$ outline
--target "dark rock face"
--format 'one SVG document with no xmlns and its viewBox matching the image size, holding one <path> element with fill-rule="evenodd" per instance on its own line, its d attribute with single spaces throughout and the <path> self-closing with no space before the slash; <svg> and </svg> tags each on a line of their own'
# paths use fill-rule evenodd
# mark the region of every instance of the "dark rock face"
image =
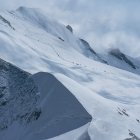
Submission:
<svg viewBox="0 0 140 140">
<path fill-rule="evenodd" d="M 1 20 L 6 24 L 12 29 L 15 30 L 15 29 L 8 20 L 7 21 L 4 17 L 0 15 L 0 20 Z"/>
<path fill-rule="evenodd" d="M 110 50 L 109 54 L 110 54 L 120 60 L 124 61 L 134 69 L 136 69 L 136 66 L 132 63 L 134 62 L 130 62 L 132 61 L 128 59 L 126 55 L 122 53 L 119 49 L 112 49 L 114 50 Z"/>
<path fill-rule="evenodd" d="M 35 85 L 33 80 L 30 78 L 30 74 L 26 72 L 25 72 L 18 68 L 0 59 L 0 114 L 3 114 L 1 115 L 0 116 L 0 130 L 2 130 L 8 128 L 14 121 L 18 121 L 22 122 L 27 123 L 28 120 L 32 121 L 38 118 L 39 116 L 40 115 L 36 112 L 41 112 L 40 110 L 38 111 L 37 106 L 37 102 L 38 98 L 37 93 L 38 93 L 38 89 Z M 35 117 L 32 116 L 34 115 Z"/>
<path fill-rule="evenodd" d="M 95 60 L 97 60 L 103 63 L 107 64 L 107 61 L 103 60 L 91 47 L 89 43 L 85 40 L 84 39 L 80 39 L 80 42 L 83 44 L 79 47 L 81 47 L 83 51 L 83 55 L 84 53 L 87 57 L 92 58 Z"/>
<path fill-rule="evenodd" d="M 69 31 L 73 33 L 73 30 L 71 26 L 69 25 L 66 26 L 66 27 Z"/>
<path fill-rule="evenodd" d="M 64 41 L 65 40 L 60 37 L 57 38 L 64 42 Z"/>
<path fill-rule="evenodd" d="M 140 138 L 135 135 L 134 133 L 129 130 L 129 136 L 130 134 L 131 138 L 127 138 L 124 140 L 140 140 Z"/>
<path fill-rule="evenodd" d="M 83 39 L 80 39 L 80 40 L 83 44 L 83 45 L 87 47 L 88 50 L 94 54 L 96 54 L 96 53 L 90 46 L 88 42 Z"/>
</svg>

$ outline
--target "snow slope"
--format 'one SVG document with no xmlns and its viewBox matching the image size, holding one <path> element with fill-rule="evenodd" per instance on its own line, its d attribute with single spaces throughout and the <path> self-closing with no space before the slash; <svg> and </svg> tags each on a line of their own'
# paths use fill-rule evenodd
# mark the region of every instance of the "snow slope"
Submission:
<svg viewBox="0 0 140 140">
<path fill-rule="evenodd" d="M 0 62 L 1 71 L 0 69 L 0 83 L 1 81 L 0 88 L 1 92 L 0 99 L 0 111 L 2 115 L 0 117 L 0 136 L 1 140 L 33 140 L 38 140 L 42 139 L 51 138 L 67 132 L 74 129 L 78 128 L 86 124 L 91 121 L 91 117 L 71 92 L 62 85 L 53 75 L 46 73 L 38 73 L 32 76 L 25 72 L 6 62 L 2 60 Z"/>
<path fill-rule="evenodd" d="M 15 140 L 23 139 L 38 140 L 47 139 L 49 138 L 53 140 L 72 140 L 70 139 L 79 140 L 121 140 L 130 139 L 139 140 L 140 136 L 140 71 L 139 67 L 140 65 L 139 61 L 124 54 L 119 51 L 109 51 L 108 55 L 96 53 L 88 43 L 82 39 L 77 38 L 74 34 L 63 25 L 52 19 L 38 9 L 33 9 L 21 7 L 18 10 L 10 12 L 6 11 L 0 11 L 0 57 L 5 60 L 33 74 L 32 78 L 35 87 L 41 93 L 37 95 L 39 99 L 36 103 L 38 108 L 42 110 L 39 119 L 26 126 L 20 124 L 15 121 L 9 128 L 2 131 L 0 133 L 4 140 L 9 140 L 11 137 Z M 14 136 L 18 131 L 18 136 Z M 68 119 L 68 123 L 64 123 Z M 81 119 L 74 119 L 79 117 Z M 64 93 L 59 91 L 65 91 Z M 131 64 L 133 63 L 135 67 Z"/>
</svg>

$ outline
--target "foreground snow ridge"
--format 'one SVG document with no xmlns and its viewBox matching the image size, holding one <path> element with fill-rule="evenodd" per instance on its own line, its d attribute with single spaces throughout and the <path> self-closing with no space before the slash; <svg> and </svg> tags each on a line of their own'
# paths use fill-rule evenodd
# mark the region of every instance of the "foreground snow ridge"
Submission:
<svg viewBox="0 0 140 140">
<path fill-rule="evenodd" d="M 80 127 L 90 122 L 92 118 L 79 102 L 73 94 L 55 78 L 52 74 L 46 73 L 38 73 L 32 76 L 25 72 L 21 70 L 2 60 L 0 62 L 1 69 L 0 71 L 1 83 L 0 87 L 1 91 L 1 101 L 0 110 L 3 115 L 0 118 L 0 127 L 1 125 L 0 132 L 1 140 L 31 140 L 37 140 L 51 138 L 67 132 Z M 20 127 L 24 131 L 18 131 Z"/>
<path fill-rule="evenodd" d="M 39 140 L 42 136 L 42 140 L 44 138 L 51 138 L 53 137 L 67 132 L 80 127 L 86 124 L 91 121 L 92 118 L 82 105 L 70 91 L 59 81 L 51 74 L 47 73 L 38 73 L 32 76 L 41 94 L 40 97 L 40 105 L 43 113 L 40 119 L 41 122 L 42 120 L 42 123 L 46 122 L 46 123 L 43 128 L 44 128 L 38 138 L 37 139 L 38 134 L 36 135 L 34 139 Z"/>
</svg>

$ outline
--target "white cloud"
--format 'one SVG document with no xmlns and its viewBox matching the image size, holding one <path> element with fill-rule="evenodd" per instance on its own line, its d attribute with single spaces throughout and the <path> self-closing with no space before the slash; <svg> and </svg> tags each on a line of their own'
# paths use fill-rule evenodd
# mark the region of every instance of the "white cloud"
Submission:
<svg viewBox="0 0 140 140">
<path fill-rule="evenodd" d="M 105 49 L 103 48 L 117 47 L 119 48 L 126 53 L 130 55 L 135 57 L 140 56 L 140 40 L 139 42 L 140 34 L 140 14 L 139 16 L 140 10 L 140 1 L 138 0 L 23 0 L 0 0 L 0 7 L 5 8 L 15 9 L 19 6 L 38 7 L 47 11 L 49 15 L 53 16 L 61 22 L 65 23 L 66 24 L 71 24 L 74 28 L 77 35 L 86 39 L 92 44 L 95 49 L 100 51 Z"/>
</svg>

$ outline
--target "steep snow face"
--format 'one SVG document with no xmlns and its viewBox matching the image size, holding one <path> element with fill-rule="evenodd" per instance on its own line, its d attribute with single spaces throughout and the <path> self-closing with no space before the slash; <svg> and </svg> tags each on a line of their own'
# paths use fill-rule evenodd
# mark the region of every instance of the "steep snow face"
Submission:
<svg viewBox="0 0 140 140">
<path fill-rule="evenodd" d="M 37 125 L 33 125 L 37 128 L 40 123 L 43 125 L 40 128 L 41 131 L 34 134 L 29 138 L 34 140 L 51 138 L 56 136 L 67 132 L 74 129 L 78 128 L 91 121 L 92 118 L 79 102 L 73 94 L 60 82 L 52 75 L 47 73 L 38 73 L 32 76 L 32 77 L 38 87 L 41 94 L 40 104 L 42 111 L 42 115 Z M 31 132 L 33 131 L 31 128 Z"/>
<path fill-rule="evenodd" d="M 119 60 L 110 55 L 106 56 L 101 55 L 96 53 L 86 40 L 78 38 L 69 30 L 70 26 L 65 26 L 59 23 L 53 19 L 48 17 L 43 12 L 38 9 L 34 9 L 21 7 L 14 11 L 9 12 L 5 11 L 0 11 L 0 50 L 0 54 L 3 59 L 12 62 L 21 68 L 30 72 L 33 73 L 40 71 L 45 71 L 48 67 L 46 61 L 52 61 L 56 63 L 64 64 L 68 64 L 72 63 L 79 64 L 83 61 L 85 66 L 87 61 L 94 60 L 114 66 L 131 72 L 139 74 L 140 72 L 139 65 L 140 67 L 140 62 L 137 60 L 133 60 L 136 66 L 135 70 L 129 65 L 124 61 Z"/>
<path fill-rule="evenodd" d="M 23 71 L 0 59 L 0 111 L 2 115 L 0 117 L 0 134 L 1 140 L 38 140 L 50 138 L 54 137 L 72 130 L 80 127 L 86 124 L 91 121 L 92 117 L 88 113 L 83 107 L 82 105 L 71 92 L 58 81 L 53 75 L 46 73 L 38 73 L 32 76 L 30 74 Z"/>
<path fill-rule="evenodd" d="M 1 12 L 2 17 L 4 17 L 11 26 L 15 28 L 15 30 L 12 30 L 6 23 L 1 20 L 0 41 L 1 46 L 0 49 L 0 53 L 2 58 L 11 62 L 16 63 L 16 65 L 20 66 L 21 68 L 29 70 L 33 72 L 42 71 L 46 69 L 46 64 L 45 59 L 47 59 L 58 62 L 63 61 L 64 61 L 65 56 L 70 56 L 70 51 L 71 53 L 72 51 L 75 56 L 82 55 L 76 51 L 74 50 L 76 49 L 80 50 L 76 42 L 77 40 L 63 25 L 56 23 L 56 22 L 49 19 L 45 16 L 36 10 L 25 8 L 21 7 L 23 8 L 18 9 L 17 11 L 8 13 L 9 12 Z M 16 55 L 14 54 L 20 54 L 18 55 L 14 56 Z M 23 61 L 26 59 L 28 61 Z M 22 61 L 22 66 L 21 64 Z"/>
<path fill-rule="evenodd" d="M 29 22 L 33 25 L 44 30 L 45 31 L 53 35 L 54 36 L 55 36 L 64 40 L 68 43 L 74 46 L 75 46 L 76 42 L 76 40 L 74 36 L 65 28 L 65 26 L 60 24 L 56 21 L 44 15 L 43 12 L 39 12 L 41 11 L 37 9 L 33 9 L 22 7 L 21 6 L 18 10 L 17 8 L 16 15 L 18 15 L 23 19 Z"/>
<path fill-rule="evenodd" d="M 92 60 L 96 60 L 100 62 L 108 64 L 106 63 L 108 62 L 104 60 L 98 55 L 100 54 L 98 54 L 92 49 L 90 45 L 86 40 L 82 39 L 80 39 L 80 42 L 79 47 L 80 45 L 83 51 L 83 54 L 89 58 L 94 59 Z"/>
<path fill-rule="evenodd" d="M 125 70 L 129 71 L 130 72 L 137 73 L 135 74 L 140 74 L 140 61 L 137 59 L 135 59 L 123 53 L 118 49 L 111 49 L 109 50 L 107 55 L 101 55 L 102 59 L 103 59 L 108 62 L 109 65 Z"/>
<path fill-rule="evenodd" d="M 0 28 L 0 45 L 1 43 L 0 51 L 1 57 L 5 60 L 12 62 L 22 68 L 32 73 L 40 71 L 46 71 L 47 67 L 46 61 L 52 61 L 63 64 L 69 63 L 73 64 L 74 63 L 79 63 L 81 59 L 86 59 L 88 58 L 97 60 L 102 61 L 95 53 L 93 49 L 89 45 L 86 41 L 82 40 L 82 41 L 78 38 L 73 35 L 65 26 L 49 18 L 44 14 L 37 9 L 33 9 L 21 7 L 15 11 L 11 12 L 2 11 L 0 14 L 4 19 L 0 20 L 1 23 Z M 20 55 L 14 55 L 18 53 Z M 28 61 L 23 61 L 26 59 Z M 22 66 L 21 64 L 22 61 Z"/>
<path fill-rule="evenodd" d="M 77 38 L 64 26 L 48 18 L 43 14 L 37 10 L 22 7 L 16 11 L 10 12 L 2 11 L 0 14 L 2 17 L 0 20 L 0 54 L 2 58 L 33 74 L 42 71 L 52 73 L 54 76 L 44 73 L 39 73 L 33 76 L 32 76 L 37 87 L 41 94 L 37 95 L 40 96 L 40 100 L 35 104 L 43 110 L 39 118 L 26 127 L 14 123 L 7 130 L 2 132 L 0 135 L 5 136 L 5 140 L 9 140 L 11 136 L 15 140 L 28 140 L 43 139 L 47 139 L 53 136 L 55 136 L 54 140 L 65 140 L 65 139 L 69 140 L 73 139 L 80 140 L 84 138 L 94 140 L 115 140 L 136 139 L 140 139 L 140 76 L 132 73 L 140 74 L 139 67 L 139 61 L 131 58 L 121 53 L 117 53 L 118 57 L 112 54 L 104 55 L 97 54 L 86 41 Z M 67 118 L 69 123 L 64 124 L 65 128 L 63 130 L 61 126 L 63 117 L 66 122 Z M 8 89 L 1 88 L 0 90 L 5 94 L 5 98 L 7 98 L 8 94 L 6 94 Z M 129 59 L 135 66 L 137 68 L 135 69 L 127 63 Z M 74 112 L 72 113 L 62 110 L 63 106 Z M 56 102 L 57 106 L 52 102 L 47 97 L 54 101 L 56 98 L 60 99 Z M 74 116 L 69 119 L 64 113 Z M 51 85 L 46 81 L 57 83 L 56 85 Z M 92 123 L 84 124 L 90 121 L 90 114 L 92 117 Z M 49 105 L 53 108 L 57 108 L 57 110 L 50 110 Z M 49 112 L 50 116 L 48 118 L 45 112 Z M 76 120 L 77 116 L 80 116 L 80 121 Z M 58 131 L 56 130 L 59 125 L 61 129 Z M 53 125 L 57 123 L 57 127 L 55 129 Z M 56 119 L 51 117 L 56 114 Z M 63 100 L 66 98 L 69 104 Z M 51 131 L 50 133 L 51 128 L 57 131 Z M 56 91 L 65 91 L 65 93 Z M 68 105 L 72 104 L 72 108 Z M 77 114 L 77 110 L 79 111 L 79 115 Z M 82 114 L 86 114 L 84 118 Z M 13 135 L 19 132 L 18 135 Z M 36 98 L 36 91 L 34 95 Z M 63 114 L 60 117 L 59 114 Z M 49 122 L 46 125 L 45 122 Z M 85 125 L 82 128 L 81 125 Z M 6 137 L 7 133 L 9 137 Z M 26 138 L 22 136 L 27 136 Z M 116 67 L 121 69 L 114 68 Z"/>
</svg>

